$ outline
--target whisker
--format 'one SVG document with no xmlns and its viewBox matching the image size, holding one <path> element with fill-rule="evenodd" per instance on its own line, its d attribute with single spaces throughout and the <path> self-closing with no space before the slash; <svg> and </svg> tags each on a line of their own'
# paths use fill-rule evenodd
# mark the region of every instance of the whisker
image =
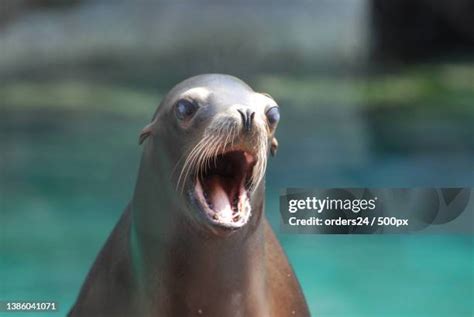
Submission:
<svg viewBox="0 0 474 317">
<path fill-rule="evenodd" d="M 178 177 L 177 188 L 183 193 L 187 178 L 192 174 L 202 179 L 208 169 L 210 169 L 212 165 L 217 166 L 217 159 L 220 153 L 224 152 L 228 149 L 232 149 L 240 137 L 239 132 L 240 125 L 233 121 L 225 120 L 221 120 L 210 126 L 205 130 L 202 138 L 187 154 Z M 255 148 L 256 162 L 249 180 L 249 188 L 254 189 L 263 178 L 267 163 L 268 141 L 266 137 L 267 133 L 262 127 L 256 126 L 254 132 L 256 138 L 255 143 Z M 175 170 L 184 157 L 181 157 L 174 169 Z"/>
</svg>

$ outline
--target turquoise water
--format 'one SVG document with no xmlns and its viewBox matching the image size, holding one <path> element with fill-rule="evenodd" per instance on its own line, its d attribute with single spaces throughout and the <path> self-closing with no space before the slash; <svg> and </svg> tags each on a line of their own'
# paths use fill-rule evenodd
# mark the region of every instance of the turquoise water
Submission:
<svg viewBox="0 0 474 317">
<path fill-rule="evenodd" d="M 283 187 L 364 186 L 402 186 L 443 185 L 472 186 L 472 145 L 467 137 L 473 130 L 467 119 L 454 121 L 429 119 L 419 120 L 414 125 L 402 120 L 394 122 L 392 114 L 348 116 L 332 111 L 315 111 L 303 118 L 283 109 L 283 119 L 278 136 L 281 144 L 279 154 L 270 162 L 267 174 L 267 213 L 298 275 L 313 314 L 317 316 L 473 316 L 474 279 L 473 256 L 473 236 L 333 236 L 280 234 L 278 224 L 278 192 Z M 53 300 L 59 303 L 61 316 L 68 311 L 92 262 L 131 196 L 135 181 L 141 149 L 137 144 L 138 133 L 148 118 L 84 112 L 15 110 L 1 111 L 2 148 L 0 266 L 0 298 L 15 300 Z M 444 139 L 457 140 L 458 144 L 451 147 L 448 142 L 434 141 L 427 145 L 437 129 L 444 132 Z M 431 130 L 431 134 L 417 133 L 418 123 Z M 399 133 L 411 130 L 411 139 Z"/>
</svg>

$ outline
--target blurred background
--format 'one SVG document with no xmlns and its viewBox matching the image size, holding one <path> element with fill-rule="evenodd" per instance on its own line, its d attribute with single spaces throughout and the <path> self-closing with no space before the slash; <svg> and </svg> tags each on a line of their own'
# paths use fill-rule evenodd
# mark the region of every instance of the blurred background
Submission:
<svg viewBox="0 0 474 317">
<path fill-rule="evenodd" d="M 270 161 L 267 173 L 267 213 L 296 271 L 314 316 L 473 316 L 474 276 L 474 243 L 472 235 L 338 236 L 280 234 L 279 229 L 278 194 L 285 187 L 353 187 L 474 186 L 474 2 L 467 0 L 445 1 L 411 0 L 389 1 L 376 0 L 250 1 L 224 4 L 217 1 L 186 2 L 182 1 L 1 0 L 0 19 L 0 300 L 57 300 L 62 316 L 68 311 L 95 257 L 132 195 L 141 151 L 137 143 L 139 130 L 149 121 L 162 96 L 176 83 L 194 74 L 215 72 L 232 74 L 249 83 L 256 90 L 270 93 L 281 105 L 282 119 L 277 136 L 280 143 L 279 154 Z"/>
</svg>

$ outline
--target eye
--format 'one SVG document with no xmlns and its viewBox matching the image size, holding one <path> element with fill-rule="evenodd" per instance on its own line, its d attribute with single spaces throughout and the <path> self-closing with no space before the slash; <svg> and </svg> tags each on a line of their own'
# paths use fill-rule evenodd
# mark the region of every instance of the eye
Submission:
<svg viewBox="0 0 474 317">
<path fill-rule="evenodd" d="M 271 107 L 266 113 L 267 119 L 270 125 L 274 125 L 278 122 L 280 118 L 280 114 L 279 109 L 278 107 Z"/>
<path fill-rule="evenodd" d="M 198 108 L 198 105 L 191 101 L 184 99 L 180 99 L 176 104 L 175 109 L 175 113 L 176 117 L 180 120 L 185 120 L 190 118 L 194 115 Z"/>
</svg>

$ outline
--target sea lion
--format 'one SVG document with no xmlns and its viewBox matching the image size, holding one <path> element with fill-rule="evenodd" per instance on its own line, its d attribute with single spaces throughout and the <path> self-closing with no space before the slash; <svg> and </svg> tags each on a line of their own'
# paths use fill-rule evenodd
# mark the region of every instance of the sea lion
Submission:
<svg viewBox="0 0 474 317">
<path fill-rule="evenodd" d="M 89 273 L 69 316 L 207 316 L 225 317 L 234 316 L 250 317 L 309 316 L 307 305 L 296 277 L 264 214 L 264 175 L 269 152 L 276 153 L 278 144 L 274 136 L 280 116 L 278 105 L 269 95 L 255 92 L 246 84 L 235 77 L 219 74 L 207 74 L 190 78 L 175 86 L 165 97 L 156 111 L 151 122 L 140 132 L 139 143 L 145 143 L 133 198 L 98 256 Z"/>
</svg>

